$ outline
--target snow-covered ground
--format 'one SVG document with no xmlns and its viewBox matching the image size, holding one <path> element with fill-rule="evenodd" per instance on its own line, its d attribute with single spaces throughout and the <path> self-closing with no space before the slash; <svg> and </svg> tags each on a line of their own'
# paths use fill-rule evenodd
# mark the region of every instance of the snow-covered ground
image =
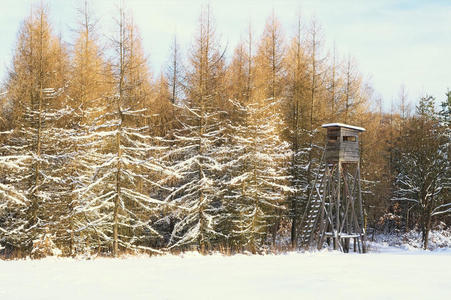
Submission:
<svg viewBox="0 0 451 300">
<path fill-rule="evenodd" d="M 0 299 L 109 299 L 281 299 L 423 299 L 451 299 L 451 248 L 433 251 L 407 250 L 373 243 L 371 254 L 345 254 L 337 252 L 324 251 L 313 253 L 292 253 L 277 255 L 251 256 L 241 255 L 230 256 L 214 255 L 204 256 L 194 253 L 188 253 L 180 256 L 134 257 L 119 259 L 100 258 L 89 260 L 50 258 L 39 260 L 0 261 Z"/>
<path fill-rule="evenodd" d="M 382 245 L 395 247 L 399 247 L 405 249 L 421 249 L 423 245 L 422 242 L 421 233 L 417 231 L 413 230 L 406 233 L 399 232 L 397 233 L 395 232 L 391 234 L 378 234 L 374 237 L 374 241 L 379 244 L 378 247 Z M 430 231 L 428 243 L 428 249 L 451 248 L 451 228 L 450 228 L 446 230 L 443 229 Z"/>
</svg>

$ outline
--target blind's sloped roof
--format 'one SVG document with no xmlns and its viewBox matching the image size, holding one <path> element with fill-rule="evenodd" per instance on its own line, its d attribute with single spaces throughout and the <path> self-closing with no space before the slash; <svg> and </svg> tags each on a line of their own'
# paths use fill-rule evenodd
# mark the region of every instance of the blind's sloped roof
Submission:
<svg viewBox="0 0 451 300">
<path fill-rule="evenodd" d="M 334 127 L 342 127 L 359 131 L 359 132 L 363 132 L 366 131 L 365 128 L 349 125 L 341 123 L 329 123 L 327 124 L 323 124 L 322 126 L 323 128 Z"/>
</svg>

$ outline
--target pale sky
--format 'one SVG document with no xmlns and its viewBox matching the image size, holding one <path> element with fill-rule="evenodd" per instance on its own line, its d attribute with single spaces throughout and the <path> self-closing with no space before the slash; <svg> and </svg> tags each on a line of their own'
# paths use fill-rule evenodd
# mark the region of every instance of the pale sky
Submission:
<svg viewBox="0 0 451 300">
<path fill-rule="evenodd" d="M 357 62 L 359 70 L 383 99 L 385 109 L 389 108 L 392 100 L 397 99 L 401 85 L 405 86 L 410 100 L 414 102 L 425 93 L 430 94 L 442 100 L 447 89 L 451 87 L 451 0 L 317 0 L 210 0 L 210 4 L 223 45 L 227 45 L 229 58 L 239 38 L 245 35 L 250 20 L 256 37 L 260 36 L 264 28 L 264 23 L 273 10 L 280 21 L 288 40 L 293 34 L 298 13 L 307 22 L 315 16 L 322 28 L 325 41 L 325 50 L 330 49 L 334 43 L 340 56 L 352 55 Z M 158 74 L 168 60 L 168 52 L 175 32 L 184 52 L 188 49 L 196 31 L 200 8 L 208 1 L 200 0 L 125 0 L 127 7 L 132 10 L 137 25 L 141 33 L 145 50 L 149 57 L 151 69 Z M 20 24 L 29 13 L 31 4 L 40 1 L 26 0 L 0 0 L 1 5 L 0 18 L 0 78 L 5 78 L 6 68 L 10 62 Z M 76 24 L 76 10 L 79 0 L 49 0 L 51 18 L 54 29 L 62 32 L 64 40 L 70 42 L 73 37 L 71 30 Z M 101 33 L 110 34 L 117 0 L 94 0 L 93 3 L 96 14 L 101 20 Z"/>
</svg>

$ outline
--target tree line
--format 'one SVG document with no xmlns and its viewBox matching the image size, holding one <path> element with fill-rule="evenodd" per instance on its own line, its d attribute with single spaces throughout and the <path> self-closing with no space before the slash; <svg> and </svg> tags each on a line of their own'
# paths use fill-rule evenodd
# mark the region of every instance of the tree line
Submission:
<svg viewBox="0 0 451 300">
<path fill-rule="evenodd" d="M 257 39 L 251 26 L 230 57 L 218 38 L 210 8 L 202 9 L 196 35 L 188 53 L 183 54 L 175 37 L 170 52 L 170 62 L 162 74 L 154 75 L 149 68 L 138 30 L 130 12 L 121 6 L 117 11 L 115 29 L 106 41 L 100 38 L 97 20 L 86 0 L 79 9 L 75 40 L 69 45 L 51 29 L 46 5 L 36 6 L 20 26 L 12 63 L 0 94 L 0 250 L 6 256 L 47 256 L 48 248 L 57 249 L 64 255 L 91 253 L 118 255 L 123 252 L 138 251 L 157 253 L 195 248 L 202 252 L 217 250 L 260 252 L 282 244 L 285 237 L 290 237 L 289 248 L 296 249 L 299 223 L 324 149 L 324 133 L 319 126 L 327 122 L 343 122 L 368 128 L 361 142 L 367 226 L 375 228 L 384 222 L 389 211 L 396 211 L 406 229 L 420 223 L 426 239 L 433 222 L 446 221 L 450 209 L 449 188 L 450 93 L 441 110 L 436 112 L 431 96 L 422 99 L 414 116 L 376 111 L 371 86 L 365 82 L 351 56 L 341 60 L 335 50 L 324 50 L 319 23 L 312 21 L 305 26 L 299 18 L 295 37 L 286 38 L 274 13 L 268 19 L 262 33 Z"/>
</svg>

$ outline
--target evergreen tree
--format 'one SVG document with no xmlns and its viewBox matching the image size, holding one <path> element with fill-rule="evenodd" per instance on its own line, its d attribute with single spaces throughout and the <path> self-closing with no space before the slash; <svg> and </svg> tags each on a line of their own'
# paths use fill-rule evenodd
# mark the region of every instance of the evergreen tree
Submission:
<svg viewBox="0 0 451 300">
<path fill-rule="evenodd" d="M 225 101 L 223 97 L 224 93 L 224 58 L 217 41 L 209 7 L 200 15 L 199 30 L 190 58 L 190 66 L 186 75 L 186 99 L 183 103 L 184 114 L 181 118 L 182 125 L 174 133 L 174 145 L 171 155 L 174 159 L 174 168 L 181 177 L 171 195 L 172 203 L 179 208 L 173 213 L 177 221 L 174 227 L 170 243 L 172 247 L 187 245 L 197 245 L 202 252 L 209 248 L 213 247 L 218 240 L 224 237 L 224 234 L 216 230 L 222 221 L 222 191 L 220 181 L 221 172 L 223 168 L 221 161 L 224 154 L 220 148 L 224 141 L 224 122 L 223 109 Z"/>
<path fill-rule="evenodd" d="M 306 173 L 309 163 L 306 156 L 309 152 L 305 142 L 308 140 L 308 100 L 307 90 L 308 84 L 307 55 L 305 45 L 303 45 L 301 25 L 300 19 L 298 19 L 297 34 L 291 41 L 286 58 L 287 72 L 287 88 L 286 99 L 284 107 L 284 120 L 286 125 L 286 129 L 283 134 L 290 145 L 292 155 L 289 164 L 291 179 L 291 184 L 293 191 L 289 198 L 289 216 L 291 220 L 291 243 L 294 249 L 297 245 L 297 229 L 300 219 L 302 213 L 301 204 L 307 202 L 308 195 L 306 188 L 308 185 Z"/>
<path fill-rule="evenodd" d="M 246 248 L 254 253 L 261 250 L 265 243 L 265 238 L 270 229 L 273 229 L 279 218 L 279 212 L 285 210 L 284 202 L 287 194 L 293 190 L 288 186 L 289 178 L 286 162 L 287 158 L 291 155 L 288 143 L 281 141 L 277 129 L 282 124 L 280 115 L 274 107 L 279 104 L 271 99 L 254 99 L 244 107 L 235 102 L 236 108 L 243 111 L 244 122 L 234 126 L 234 148 L 231 153 L 233 158 L 232 164 L 227 167 L 235 171 L 226 188 L 234 193 L 229 197 L 234 207 L 233 214 L 234 230 L 233 234 L 240 237 L 241 246 Z"/>
<path fill-rule="evenodd" d="M 272 108 L 273 116 L 279 115 L 284 99 L 284 81 L 286 73 L 286 68 L 284 64 L 285 48 L 284 38 L 280 24 L 274 13 L 267 20 L 262 37 L 258 45 L 255 58 L 255 78 L 254 76 L 255 89 L 252 95 L 259 101 L 267 102 L 265 104 Z M 283 215 L 282 211 L 278 211 L 279 217 L 275 219 L 272 229 L 272 241 L 274 246 L 277 232 L 279 230 Z M 284 127 L 282 123 L 272 124 L 278 127 L 273 129 L 280 135 Z"/>
<path fill-rule="evenodd" d="M 7 143 L 2 148 L 2 152 L 9 157 L 16 157 L 16 165 L 20 166 L 20 173 L 10 174 L 6 180 L 8 186 L 21 196 L 26 208 L 11 212 L 14 216 L 10 229 L 16 228 L 14 239 L 11 246 L 27 250 L 32 249 L 33 243 L 47 235 L 55 236 L 58 231 L 57 222 L 65 208 L 66 195 L 71 192 L 67 189 L 67 178 L 63 177 L 64 171 L 71 159 L 71 154 L 64 152 L 67 134 L 64 122 L 64 118 L 72 112 L 66 101 L 68 57 L 60 39 L 53 35 L 48 20 L 47 7 L 41 6 L 32 11 L 31 15 L 26 19 L 20 31 L 12 68 L 6 84 L 8 95 L 12 104 L 13 126 L 13 131 Z"/>
<path fill-rule="evenodd" d="M 104 103 L 103 111 L 90 126 L 88 140 L 91 144 L 91 148 L 86 155 L 86 165 L 95 172 L 91 178 L 85 177 L 85 182 L 77 191 L 81 200 L 76 210 L 85 217 L 86 228 L 92 228 L 97 238 L 97 248 L 106 252 L 111 249 L 113 256 L 117 256 L 120 250 L 131 249 L 140 249 L 152 251 L 159 251 L 152 247 L 159 233 L 152 227 L 163 202 L 151 196 L 156 188 L 161 188 L 160 182 L 168 173 L 157 156 L 161 153 L 160 146 L 156 145 L 155 139 L 149 133 L 149 106 L 151 102 L 152 91 L 150 83 L 150 75 L 147 69 L 138 34 L 131 18 L 126 15 L 122 6 L 119 11 L 117 36 L 112 39 L 116 57 L 111 66 L 113 82 L 113 89 Z"/>
<path fill-rule="evenodd" d="M 396 149 L 396 153 L 393 164 L 396 172 L 396 187 L 394 200 L 401 201 L 408 201 L 413 203 L 415 208 L 420 213 L 419 224 L 422 232 L 423 248 L 427 250 L 428 242 L 428 237 L 432 222 L 432 217 L 446 212 L 449 207 L 449 200 L 443 197 L 449 183 L 449 137 L 446 133 L 446 127 L 441 125 L 434 107 L 434 98 L 430 96 L 426 96 L 421 98 L 416 110 L 416 115 L 407 122 L 406 128 Z"/>
<path fill-rule="evenodd" d="M 77 35 L 72 50 L 72 62 L 70 72 L 71 81 L 68 90 L 68 95 L 73 113 L 66 121 L 70 135 L 66 149 L 70 149 L 74 157 L 70 166 L 66 170 L 66 176 L 70 178 L 71 195 L 67 213 L 61 220 L 68 236 L 69 245 L 68 254 L 71 255 L 93 251 L 99 247 L 97 232 L 89 223 L 95 212 L 81 210 L 88 198 L 82 191 L 91 185 L 95 172 L 96 159 L 100 158 L 102 151 L 102 138 L 94 128 L 102 123 L 102 115 L 105 111 L 107 98 L 112 89 L 112 73 L 102 54 L 97 29 L 97 22 L 88 1 L 84 1 L 82 6 L 78 10 L 78 25 L 75 30 Z"/>
</svg>

